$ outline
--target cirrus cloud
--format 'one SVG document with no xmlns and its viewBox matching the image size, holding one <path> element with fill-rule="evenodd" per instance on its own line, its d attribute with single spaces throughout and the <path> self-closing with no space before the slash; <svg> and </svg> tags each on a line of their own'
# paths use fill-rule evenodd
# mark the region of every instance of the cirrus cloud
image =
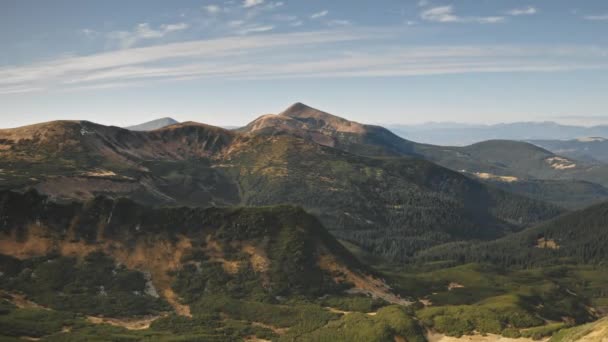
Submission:
<svg viewBox="0 0 608 342">
<path fill-rule="evenodd" d="M 250 35 L 245 34 L 272 30 L 267 26 L 244 26 L 241 30 L 250 30 L 238 36 L 126 49 L 84 56 L 65 57 L 41 63 L 0 68 L 0 95 L 50 90 L 106 89 L 116 86 L 137 86 L 159 81 L 179 81 L 197 79 L 286 79 L 340 77 L 396 77 L 466 73 L 533 72 L 548 72 L 593 69 L 608 69 L 608 49 L 595 46 L 573 46 L 449 45 L 400 47 L 394 43 L 402 31 L 352 28 L 305 32 Z M 374 45 L 382 41 L 389 43 L 382 46 Z"/>
<path fill-rule="evenodd" d="M 532 15 L 536 14 L 538 11 L 535 7 L 531 6 L 527 6 L 527 7 L 513 9 L 506 12 L 509 15 L 513 16 Z"/>
<path fill-rule="evenodd" d="M 501 16 L 470 17 L 464 17 L 456 15 L 454 12 L 453 6 L 449 5 L 444 6 L 440 6 L 427 9 L 421 12 L 420 16 L 423 20 L 432 22 L 447 23 L 481 23 L 483 24 L 500 23 L 505 21 L 505 18 Z"/>
</svg>

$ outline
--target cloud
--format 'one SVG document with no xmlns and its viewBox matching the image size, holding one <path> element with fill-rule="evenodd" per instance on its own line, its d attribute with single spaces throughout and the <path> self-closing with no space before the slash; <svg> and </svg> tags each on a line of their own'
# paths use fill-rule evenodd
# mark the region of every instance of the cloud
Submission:
<svg viewBox="0 0 608 342">
<path fill-rule="evenodd" d="M 228 26 L 232 28 L 240 27 L 244 25 L 245 23 L 245 21 L 241 20 L 232 20 L 228 22 Z"/>
<path fill-rule="evenodd" d="M 344 20 L 334 19 L 336 20 L 331 20 L 326 23 L 330 26 L 346 26 L 351 25 L 351 22 L 348 20 Z"/>
<path fill-rule="evenodd" d="M 608 14 L 603 14 L 601 15 L 592 15 L 584 16 L 584 19 L 594 21 L 608 21 Z"/>
<path fill-rule="evenodd" d="M 309 17 L 312 19 L 318 19 L 326 16 L 330 13 L 329 12 L 328 10 L 322 10 L 322 11 L 315 13 L 314 13 Z"/>
<path fill-rule="evenodd" d="M 420 15 L 421 19 L 432 22 L 449 23 L 483 23 L 481 24 L 499 23 L 504 22 L 505 18 L 501 16 L 473 17 L 462 17 L 455 15 L 453 10 L 453 6 L 449 5 L 447 6 L 442 6 L 430 8 L 423 11 Z"/>
<path fill-rule="evenodd" d="M 16 86 L 14 87 L 0 87 L 0 95 L 16 94 L 23 93 L 33 92 L 37 91 L 44 90 L 44 88 L 36 87 L 32 87 Z"/>
<path fill-rule="evenodd" d="M 67 85 L 84 85 L 92 80 L 108 82 L 114 82 L 126 79 L 158 77 L 184 77 L 188 74 L 179 74 L 179 70 L 195 61 L 206 60 L 215 65 L 235 62 L 235 58 L 264 51 L 271 53 L 276 49 L 287 49 L 320 46 L 337 42 L 365 40 L 371 34 L 360 32 L 347 32 L 317 31 L 300 33 L 258 35 L 194 41 L 127 49 L 85 56 L 65 57 L 43 63 L 38 63 L 25 66 L 5 67 L 0 68 L 0 90 L 15 92 L 20 89 L 46 88 Z M 159 70 L 165 70 L 164 76 Z"/>
<path fill-rule="evenodd" d="M 274 25 L 260 25 L 258 26 L 252 26 L 242 29 L 237 32 L 240 34 L 245 34 L 254 33 L 265 32 L 270 31 L 274 29 Z"/>
<path fill-rule="evenodd" d="M 212 14 L 216 14 L 221 12 L 222 10 L 222 8 L 220 6 L 216 5 L 206 5 L 208 6 L 204 6 L 203 8 L 207 13 Z"/>
<path fill-rule="evenodd" d="M 113 41 L 118 41 L 121 48 L 127 48 L 131 47 L 141 40 L 162 38 L 163 37 L 170 33 L 187 29 L 189 25 L 185 23 L 167 24 L 162 25 L 157 29 L 152 29 L 148 23 L 140 23 L 131 31 L 113 31 L 107 34 L 107 38 Z"/>
<path fill-rule="evenodd" d="M 243 3 L 243 7 L 247 8 L 254 7 L 260 5 L 264 3 L 264 0 L 244 0 Z"/>
<path fill-rule="evenodd" d="M 96 31 L 86 28 L 79 31 L 84 35 L 88 37 L 95 37 L 99 34 Z"/>
<path fill-rule="evenodd" d="M 423 11 L 420 15 L 421 18 L 428 21 L 439 22 L 457 22 L 461 20 L 457 16 L 453 15 L 453 10 L 452 6 L 439 6 L 441 7 L 436 7 Z"/>
<path fill-rule="evenodd" d="M 293 15 L 278 14 L 273 16 L 273 20 L 286 23 L 290 26 L 293 27 L 297 27 L 303 25 L 303 21 L 298 18 L 300 17 Z"/>
<path fill-rule="evenodd" d="M 538 11 L 535 7 L 531 6 L 527 6 L 529 7 L 517 8 L 513 9 L 506 12 L 506 14 L 513 16 L 532 15 L 536 14 Z"/>
<path fill-rule="evenodd" d="M 280 2 L 274 2 L 268 3 L 265 7 L 266 9 L 271 10 L 281 7 L 285 4 L 284 3 L 279 1 Z"/>
<path fill-rule="evenodd" d="M 82 89 L 104 89 L 116 87 L 147 85 L 152 82 L 203 79 L 241 80 L 246 79 L 286 79 L 340 77 L 396 77 L 466 73 L 531 72 L 548 72 L 593 69 L 608 69 L 608 49 L 594 46 L 511 46 L 489 45 L 453 46 L 449 45 L 401 47 L 395 43 L 402 32 L 391 29 L 337 29 L 308 32 L 264 34 L 246 34 L 271 30 L 269 26 L 242 26 L 243 35 L 232 37 L 176 43 L 120 50 L 84 56 L 64 57 L 42 63 L 0 68 L 0 95 L 50 90 L 63 91 Z M 382 40 L 389 44 L 378 45 Z"/>
</svg>

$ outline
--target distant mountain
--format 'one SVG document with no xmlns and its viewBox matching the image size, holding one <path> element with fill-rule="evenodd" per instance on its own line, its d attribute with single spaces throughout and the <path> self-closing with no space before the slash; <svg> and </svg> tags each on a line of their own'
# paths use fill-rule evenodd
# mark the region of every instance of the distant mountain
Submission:
<svg viewBox="0 0 608 342">
<path fill-rule="evenodd" d="M 499 139 L 506 140 L 566 140 L 584 137 L 608 137 L 608 126 L 604 125 L 590 127 L 563 125 L 553 122 L 516 122 L 491 125 L 473 125 L 453 123 L 433 123 L 417 125 L 390 125 L 386 127 L 403 138 L 429 144 L 463 146 L 487 140 Z"/>
<path fill-rule="evenodd" d="M 608 163 L 608 139 L 601 137 L 588 137 L 569 140 L 530 140 L 529 142 L 536 145 L 551 151 L 556 154 L 591 163 L 597 162 Z"/>
<path fill-rule="evenodd" d="M 456 170 L 464 170 L 468 172 L 483 172 L 503 176 L 514 176 L 520 178 L 555 179 L 560 178 L 564 173 L 582 169 L 582 165 L 576 161 L 561 157 L 530 143 L 507 140 L 489 140 L 463 147 L 440 147 L 434 146 L 425 148 L 424 154 L 429 159 L 443 166 Z"/>
<path fill-rule="evenodd" d="M 34 189 L 61 200 L 87 200 L 99 195 L 128 197 L 142 203 L 161 205 L 215 206 L 292 204 L 301 206 L 319 217 L 335 236 L 356 243 L 369 252 L 396 260 L 402 260 L 424 248 L 445 242 L 472 239 L 491 239 L 557 215 L 562 211 L 553 206 L 486 186 L 477 180 L 426 161 L 419 152 L 424 146 L 401 139 L 384 128 L 359 124 L 296 103 L 280 115 L 262 117 L 241 130 L 235 131 L 189 122 L 178 124 L 148 132 L 137 132 L 85 122 L 54 122 L 0 131 L 0 187 L 6 189 Z"/>
<path fill-rule="evenodd" d="M 589 205 L 607 199 L 605 191 L 608 186 L 608 166 L 566 157 L 551 152 L 535 145 L 525 142 L 505 140 L 490 140 L 463 147 L 441 147 L 430 145 L 425 146 L 421 152 L 425 158 L 445 167 L 470 175 L 485 182 L 515 193 L 547 201 L 570 208 L 580 208 L 585 204 Z"/>
<path fill-rule="evenodd" d="M 179 122 L 169 117 L 165 117 L 140 124 L 132 126 L 124 127 L 129 130 L 136 131 L 151 131 L 162 128 L 179 123 Z"/>
</svg>

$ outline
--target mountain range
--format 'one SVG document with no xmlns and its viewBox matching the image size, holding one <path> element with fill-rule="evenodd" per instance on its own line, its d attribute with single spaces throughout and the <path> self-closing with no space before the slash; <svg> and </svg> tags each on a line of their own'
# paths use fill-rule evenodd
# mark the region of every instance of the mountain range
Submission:
<svg viewBox="0 0 608 342">
<path fill-rule="evenodd" d="M 516 140 L 526 141 L 531 140 L 568 140 L 591 137 L 608 137 L 608 125 L 601 125 L 588 127 L 582 126 L 565 125 L 549 121 L 547 122 L 519 122 L 484 125 L 452 123 L 431 123 L 415 125 L 386 125 L 392 131 L 404 138 L 431 144 L 463 146 L 493 139 Z"/>
<path fill-rule="evenodd" d="M 296 204 L 315 214 L 338 237 L 355 243 L 371 253 L 400 261 L 423 248 L 450 241 L 474 238 L 494 238 L 559 214 L 560 208 L 490 187 L 466 176 L 426 161 L 420 153 L 429 147 L 401 139 L 382 127 L 362 125 L 296 103 L 280 114 L 262 116 L 240 130 L 232 131 L 193 122 L 180 123 L 149 132 L 138 132 L 86 122 L 54 122 L 10 130 L 0 131 L 3 147 L 0 156 L 4 189 L 33 188 L 60 200 L 86 200 L 98 195 L 130 198 L 148 205 L 222 206 Z"/>
<path fill-rule="evenodd" d="M 608 310 L 608 279 L 605 275 L 608 178 L 605 165 L 593 160 L 558 154 L 528 142 L 494 139 L 466 146 L 439 146 L 403 139 L 385 127 L 357 123 L 296 102 L 279 114 L 264 114 L 242 128 L 227 129 L 194 122 L 159 121 L 129 129 L 81 121 L 55 121 L 0 131 L 0 336 L 61 340 L 69 335 L 76 340 L 110 340 L 209 341 L 273 340 L 284 341 L 427 341 L 427 331 L 456 337 L 476 333 L 540 339 L 555 333 L 556 338 L 582 332 L 566 328 L 594 320 Z"/>
</svg>

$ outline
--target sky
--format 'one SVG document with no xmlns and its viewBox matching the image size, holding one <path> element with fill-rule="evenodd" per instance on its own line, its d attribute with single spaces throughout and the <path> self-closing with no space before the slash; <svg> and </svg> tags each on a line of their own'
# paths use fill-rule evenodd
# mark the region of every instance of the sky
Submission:
<svg viewBox="0 0 608 342">
<path fill-rule="evenodd" d="M 446 122 L 492 123 L 522 121 L 551 121 L 588 125 L 608 122 L 608 0 L 508 0 L 201 0 L 165 1 L 153 0 L 105 1 L 73 0 L 0 0 L 0 127 L 12 127 L 59 119 L 87 120 L 110 125 L 123 126 L 168 116 L 181 121 L 197 121 L 215 125 L 240 126 L 263 114 L 277 113 L 296 101 L 363 123 L 388 124 L 407 124 L 433 121 Z"/>
</svg>

